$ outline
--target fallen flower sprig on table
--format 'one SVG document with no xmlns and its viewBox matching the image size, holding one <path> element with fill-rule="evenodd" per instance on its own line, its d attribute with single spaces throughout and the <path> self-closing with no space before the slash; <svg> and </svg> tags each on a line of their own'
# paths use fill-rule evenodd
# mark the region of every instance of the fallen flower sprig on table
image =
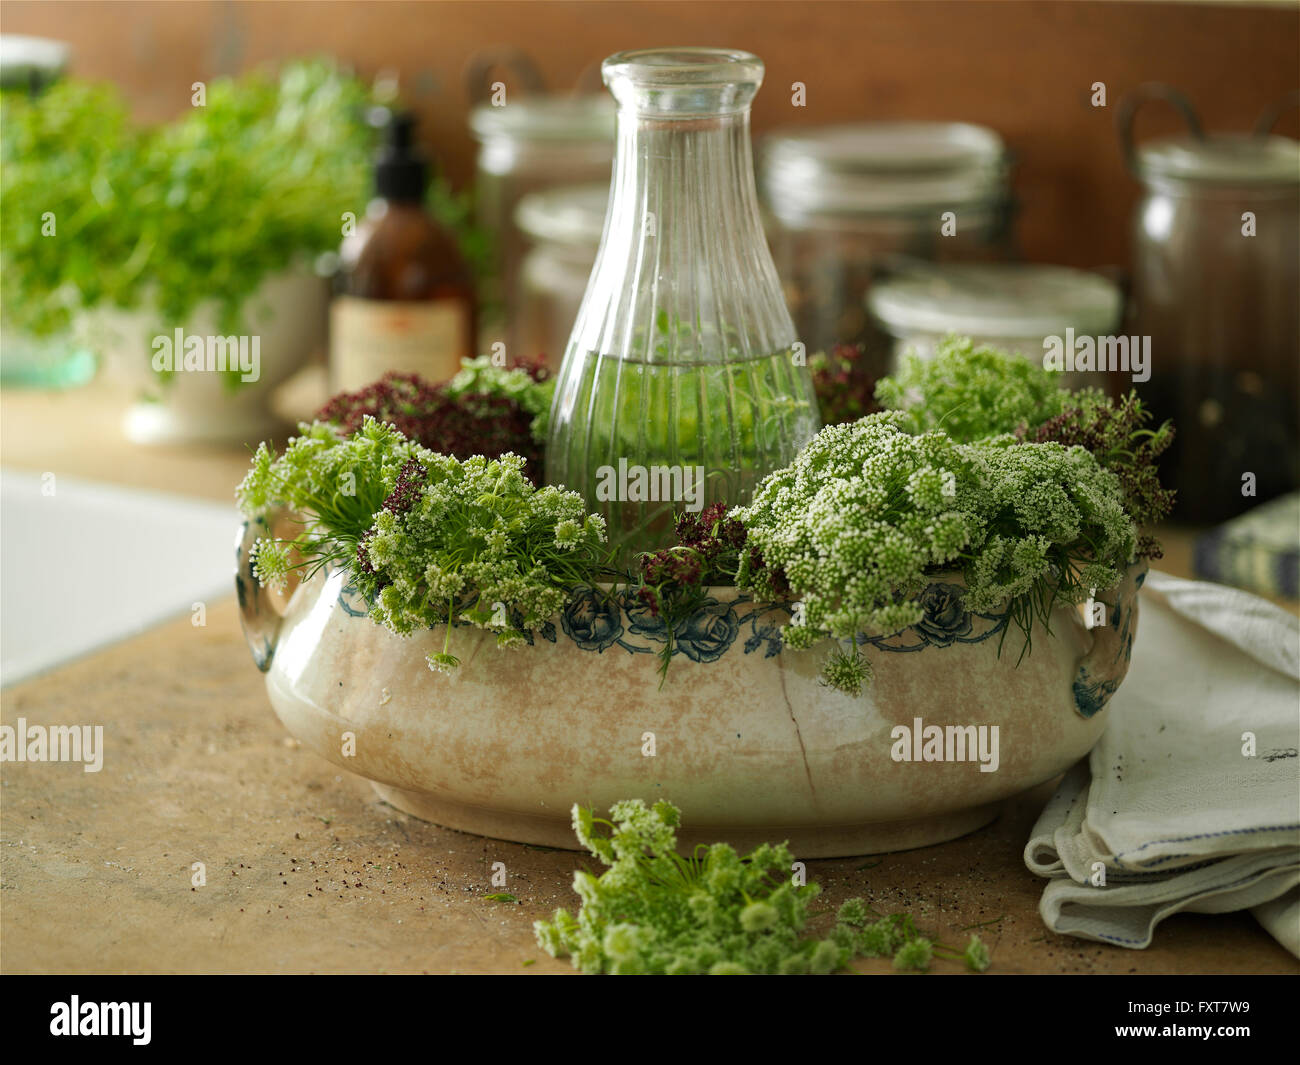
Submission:
<svg viewBox="0 0 1300 1065">
<path fill-rule="evenodd" d="M 798 883 L 792 875 L 793 856 L 786 845 L 762 844 L 743 858 L 727 843 L 697 846 L 693 855 L 685 858 L 675 851 L 681 811 L 673 804 L 632 799 L 613 804 L 609 821 L 576 804 L 573 809 L 573 827 L 579 842 L 609 869 L 597 876 L 582 869 L 574 874 L 574 889 L 583 901 L 576 916 L 558 908 L 551 920 L 533 924 L 539 945 L 554 957 L 570 957 L 575 968 L 589 974 L 642 975 L 823 975 L 843 969 L 854 956 L 894 956 L 895 968 L 925 971 L 935 955 L 963 961 L 974 972 L 989 967 L 988 950 L 975 935 L 962 953 L 921 936 L 909 914 L 879 915 L 860 899 L 851 899 L 839 909 L 835 926 L 825 938 L 804 934 L 821 885 Z"/>
</svg>

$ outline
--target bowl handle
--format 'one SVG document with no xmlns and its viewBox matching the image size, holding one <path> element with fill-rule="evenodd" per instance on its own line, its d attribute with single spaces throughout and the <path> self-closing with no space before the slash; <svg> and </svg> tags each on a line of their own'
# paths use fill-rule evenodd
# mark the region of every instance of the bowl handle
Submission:
<svg viewBox="0 0 1300 1065">
<path fill-rule="evenodd" d="M 237 533 L 235 547 L 235 585 L 243 632 L 257 668 L 264 673 L 270 669 L 283 617 L 282 606 L 285 599 L 262 587 L 254 573 L 252 548 L 259 538 L 270 538 L 275 535 L 273 529 L 285 515 L 275 512 L 245 520 Z"/>
<path fill-rule="evenodd" d="M 1121 580 L 1106 596 L 1099 596 L 1088 604 L 1092 611 L 1101 608 L 1102 616 L 1091 617 L 1092 644 L 1077 666 L 1073 688 L 1075 706 L 1081 717 L 1092 718 L 1104 708 L 1125 677 L 1128 670 L 1138 615 L 1138 592 L 1145 579 L 1148 567 L 1145 561 L 1130 566 Z"/>
</svg>

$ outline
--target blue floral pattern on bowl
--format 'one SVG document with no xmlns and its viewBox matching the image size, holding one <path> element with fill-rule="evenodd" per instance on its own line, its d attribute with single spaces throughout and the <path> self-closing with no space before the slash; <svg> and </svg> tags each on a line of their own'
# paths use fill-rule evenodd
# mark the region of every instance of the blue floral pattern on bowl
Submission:
<svg viewBox="0 0 1300 1065">
<path fill-rule="evenodd" d="M 697 662 L 712 662 L 721 657 L 735 641 L 740 629 L 740 621 L 733 605 L 710 598 L 687 619 L 678 625 L 674 633 L 674 649 L 679 649 L 690 659 Z"/>
<path fill-rule="evenodd" d="M 738 603 L 749 604 L 748 598 L 725 603 L 706 595 L 701 605 L 690 617 L 679 621 L 672 632 L 673 654 L 682 653 L 695 662 L 713 662 L 720 658 L 735 641 L 743 623 L 735 608 Z M 668 625 L 661 616 L 651 613 L 649 607 L 635 593 L 625 592 L 620 599 L 628 620 L 628 635 L 643 637 L 661 645 L 668 640 Z M 661 648 L 646 648 L 628 639 L 619 643 L 627 650 L 634 653 L 652 650 L 661 654 Z M 755 613 L 752 609 L 747 615 L 753 627 Z"/>
<path fill-rule="evenodd" d="M 663 643 L 667 638 L 667 627 L 663 618 L 659 615 L 651 612 L 650 608 L 639 596 L 632 592 L 625 592 L 621 598 L 624 612 L 628 619 L 628 631 L 634 635 L 641 636 Z"/>
<path fill-rule="evenodd" d="M 789 604 L 758 604 L 743 592 L 725 602 L 707 594 L 696 611 L 674 628 L 672 653 L 703 664 L 719 660 L 745 634 L 741 649 L 746 656 L 762 650 L 765 658 L 779 654 L 783 647 L 781 630 L 793 613 Z M 669 633 L 662 617 L 653 614 L 642 600 L 630 591 L 605 591 L 587 586 L 577 586 L 560 615 L 560 630 L 581 649 L 601 653 L 615 646 L 633 654 L 661 654 Z M 976 614 L 965 610 L 962 587 L 937 581 L 926 588 L 920 598 L 925 615 L 918 624 L 889 636 L 859 637 L 859 643 L 888 651 L 904 652 L 963 643 L 978 643 L 1001 632 L 1007 622 L 1007 614 Z M 365 617 L 369 605 L 352 584 L 343 584 L 338 597 L 339 607 L 351 617 Z M 541 638 L 556 643 L 557 628 L 549 622 L 540 631 Z M 511 623 L 520 629 L 521 617 L 512 613 Z M 452 623 L 457 629 L 470 623 L 458 618 Z M 536 634 L 530 631 L 524 636 L 531 646 Z"/>
<path fill-rule="evenodd" d="M 624 631 L 621 617 L 619 596 L 609 592 L 601 592 L 586 585 L 576 589 L 561 613 L 561 623 L 564 631 L 581 649 L 603 653 L 608 648 L 621 641 Z"/>
<path fill-rule="evenodd" d="M 624 591 L 605 591 L 587 586 L 578 586 L 561 612 L 559 629 L 581 649 L 601 653 L 616 646 L 632 654 L 661 654 L 668 627 L 635 594 Z M 684 655 L 692 661 L 707 663 L 717 661 L 733 646 L 743 629 L 749 633 L 742 647 L 746 655 L 764 648 L 764 658 L 780 653 L 782 645 L 780 630 L 791 614 L 787 605 L 756 604 L 741 592 L 734 600 L 722 601 L 707 595 L 693 615 L 679 622 L 673 633 L 673 655 Z M 351 583 L 342 584 L 336 602 L 349 617 L 367 617 L 370 605 Z M 538 634 L 549 643 L 557 643 L 557 627 L 549 621 L 538 632 L 523 630 L 527 644 L 533 645 Z M 510 614 L 511 625 L 522 631 L 522 617 L 515 611 Z M 459 617 L 452 622 L 456 629 L 471 624 Z"/>
<path fill-rule="evenodd" d="M 601 653 L 616 646 L 631 654 L 661 654 L 668 637 L 667 624 L 632 591 L 577 587 L 561 612 L 559 631 L 550 621 L 537 631 L 525 631 L 525 640 L 533 646 L 536 636 L 555 644 L 560 630 L 581 649 Z M 672 653 L 702 664 L 717 661 L 745 635 L 741 648 L 745 656 L 762 650 L 764 659 L 779 654 L 783 647 L 781 630 L 793 614 L 790 604 L 758 604 L 742 592 L 724 601 L 706 594 L 696 612 L 677 624 L 672 634 Z M 967 610 L 963 586 L 938 580 L 926 586 L 918 597 L 924 615 L 916 624 L 889 635 L 858 637 L 858 644 L 889 652 L 908 652 L 980 643 L 1005 632 L 1011 616 L 1008 610 L 990 613 Z M 1109 629 L 1115 646 L 1113 660 L 1107 660 L 1099 676 L 1093 673 L 1099 662 L 1082 663 L 1072 689 L 1079 714 L 1090 718 L 1102 710 L 1121 682 L 1131 656 L 1133 608 L 1120 594 L 1111 610 Z M 338 598 L 339 607 L 350 617 L 365 617 L 370 606 L 351 583 L 342 585 Z M 509 620 L 518 629 L 522 629 L 522 616 L 513 611 Z M 1141 586 L 1144 571 L 1133 577 L 1133 590 Z M 452 626 L 459 628 L 471 624 L 457 617 Z M 240 597 L 247 593 L 241 580 Z"/>
<path fill-rule="evenodd" d="M 858 643 L 886 651 L 899 652 L 919 651 L 929 647 L 947 648 L 957 644 L 973 644 L 980 643 L 1005 631 L 1010 612 L 981 613 L 969 611 L 965 605 L 965 587 L 945 582 L 935 582 L 928 585 L 918 597 L 923 613 L 922 620 L 898 632 L 882 636 L 859 635 Z"/>
<path fill-rule="evenodd" d="M 971 613 L 965 609 L 964 600 L 965 589 L 957 585 L 946 583 L 933 583 L 927 587 L 920 598 L 920 603 L 924 612 L 923 620 L 912 628 L 934 646 L 945 647 L 969 635 L 972 630 Z"/>
</svg>

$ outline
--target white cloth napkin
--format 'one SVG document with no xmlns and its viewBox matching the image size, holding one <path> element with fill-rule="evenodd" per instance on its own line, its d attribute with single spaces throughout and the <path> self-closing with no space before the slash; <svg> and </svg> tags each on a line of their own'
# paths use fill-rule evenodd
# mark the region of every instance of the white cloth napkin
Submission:
<svg viewBox="0 0 1300 1065">
<path fill-rule="evenodd" d="M 1129 674 L 1109 704 L 1107 729 L 1087 760 L 1070 771 L 1043 811 L 1024 851 L 1029 870 L 1051 879 L 1040 902 L 1040 914 L 1053 931 L 1135 948 L 1147 947 L 1160 920 L 1179 911 L 1218 913 L 1248 908 L 1287 949 L 1300 954 L 1300 622 L 1266 600 L 1224 586 L 1183 580 L 1152 570 L 1141 593 L 1140 616 Z M 1251 737 L 1255 737 L 1255 756 L 1242 754 Z"/>
</svg>

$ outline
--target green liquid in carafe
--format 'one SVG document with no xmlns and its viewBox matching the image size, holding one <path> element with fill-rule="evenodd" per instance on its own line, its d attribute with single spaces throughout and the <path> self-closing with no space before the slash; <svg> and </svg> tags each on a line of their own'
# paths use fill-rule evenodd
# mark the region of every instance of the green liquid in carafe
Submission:
<svg viewBox="0 0 1300 1065">
<path fill-rule="evenodd" d="M 581 493 L 591 509 L 607 518 L 610 541 L 625 562 L 640 551 L 654 550 L 671 542 L 673 515 L 684 510 L 697 511 L 719 500 L 731 506 L 747 503 L 765 474 L 789 464 L 820 426 L 809 373 L 788 348 L 767 356 L 725 362 L 651 362 L 589 353 L 569 379 L 561 381 L 548 458 L 549 479 Z"/>
</svg>

